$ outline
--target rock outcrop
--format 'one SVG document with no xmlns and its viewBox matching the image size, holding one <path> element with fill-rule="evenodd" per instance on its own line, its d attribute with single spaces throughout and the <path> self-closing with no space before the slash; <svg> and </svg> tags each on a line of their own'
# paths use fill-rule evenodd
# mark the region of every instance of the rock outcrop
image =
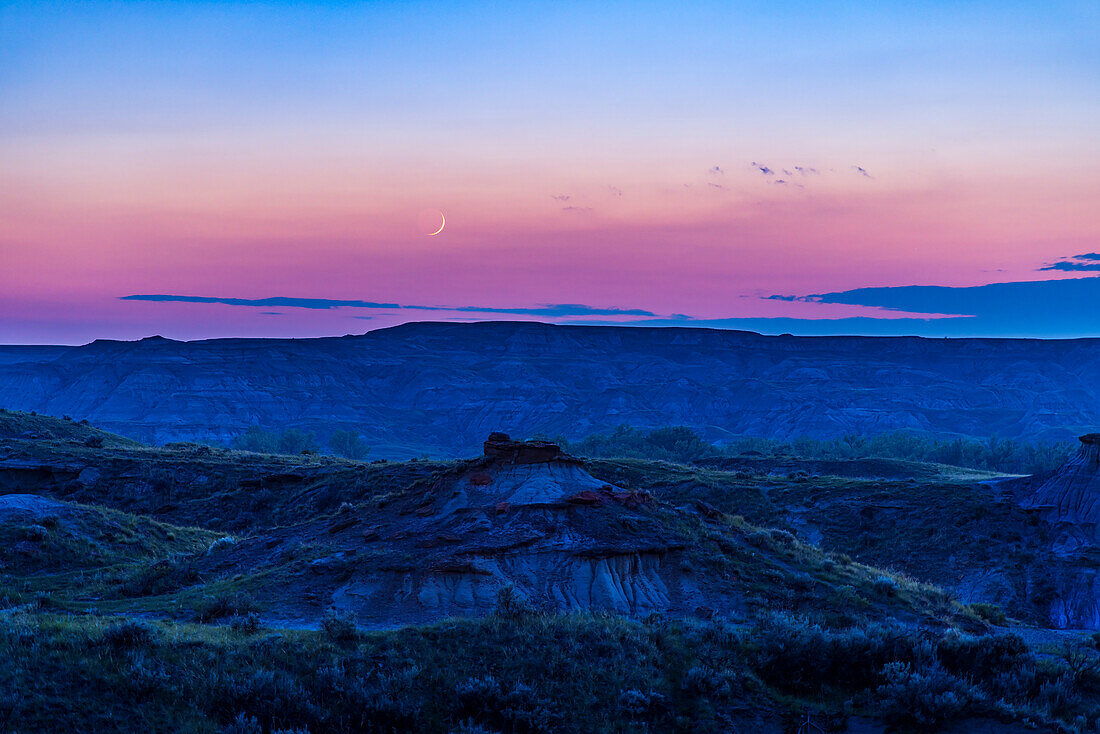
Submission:
<svg viewBox="0 0 1100 734">
<path fill-rule="evenodd" d="M 1048 614 L 1050 625 L 1061 628 L 1100 629 L 1100 576 L 1097 572 L 1096 558 L 1100 556 L 1100 433 L 1091 433 L 1080 437 L 1080 448 L 1055 472 L 1022 497 L 1020 501 L 1023 507 L 1037 512 L 1052 528 L 1051 546 L 1056 562 L 1046 569 L 1042 583 L 1050 589 L 1052 598 Z"/>
<path fill-rule="evenodd" d="M 806 605 L 818 610 L 844 604 L 829 596 L 822 574 L 837 573 L 837 583 L 873 586 L 873 573 L 853 568 L 828 571 L 823 554 L 786 534 L 763 532 L 709 506 L 673 507 L 642 491 L 616 486 L 591 475 L 582 461 L 567 455 L 554 443 L 517 441 L 496 432 L 485 443 L 485 455 L 436 474 L 398 494 L 329 516 L 267 531 L 204 557 L 205 571 L 215 576 L 260 573 L 271 578 L 270 564 L 304 546 L 326 549 L 324 557 L 310 561 L 306 575 L 278 586 L 261 586 L 273 595 L 269 605 L 292 619 L 318 619 L 329 606 L 352 613 L 361 625 L 388 627 L 493 613 L 501 591 L 507 588 L 533 608 L 561 611 L 600 610 L 642 616 L 655 612 L 743 615 L 772 603 L 764 597 L 772 593 L 791 609 Z"/>
<path fill-rule="evenodd" d="M 485 456 L 499 463 L 508 464 L 535 464 L 553 462 L 571 462 L 578 463 L 578 460 L 565 454 L 558 445 L 548 441 L 531 440 L 525 441 L 512 440 L 509 435 L 501 432 L 493 432 L 484 443 L 484 450 Z"/>
<path fill-rule="evenodd" d="M 517 441 L 502 433 L 492 433 L 484 444 L 484 460 L 438 486 L 429 498 L 419 498 L 409 533 L 423 549 L 422 562 L 413 567 L 358 574 L 332 591 L 332 604 L 354 611 L 364 622 L 386 624 L 396 620 L 426 620 L 459 615 L 477 615 L 492 612 L 499 590 L 511 585 L 519 596 L 538 606 L 560 610 L 597 609 L 639 615 L 672 608 L 693 609 L 705 596 L 695 583 L 681 576 L 667 558 L 684 544 L 646 517 L 644 493 L 629 492 L 596 479 L 586 472 L 581 461 L 564 453 L 558 445 L 547 441 Z M 646 533 L 623 532 L 631 522 L 646 527 Z"/>
<path fill-rule="evenodd" d="M 1081 448 L 1055 473 L 1040 484 L 1031 495 L 1023 499 L 1022 504 L 1027 508 L 1041 511 L 1049 522 L 1056 525 L 1070 537 L 1085 543 L 1100 544 L 1100 433 L 1092 433 L 1080 437 Z"/>
</svg>

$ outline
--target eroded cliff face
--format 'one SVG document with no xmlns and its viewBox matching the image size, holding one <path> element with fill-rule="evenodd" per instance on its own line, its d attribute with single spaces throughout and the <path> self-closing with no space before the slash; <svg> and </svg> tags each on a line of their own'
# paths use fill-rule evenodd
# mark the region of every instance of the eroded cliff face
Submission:
<svg viewBox="0 0 1100 734">
<path fill-rule="evenodd" d="M 1074 539 L 1087 544 L 1100 544 L 1100 432 L 1080 437 L 1081 447 L 1059 470 L 1040 485 L 1031 496 L 1024 499 L 1023 506 L 1043 512 L 1046 519 L 1064 531 L 1068 539 Z"/>
<path fill-rule="evenodd" d="M 542 608 L 564 611 L 586 609 L 637 615 L 674 609 L 689 613 L 707 601 L 729 611 L 737 607 L 737 596 L 709 599 L 672 559 L 684 543 L 653 520 L 654 498 L 600 481 L 586 472 L 581 461 L 563 453 L 557 445 L 543 441 L 516 441 L 496 432 L 485 443 L 485 460 L 446 480 L 412 510 L 409 531 L 397 531 L 391 561 L 374 567 L 357 569 L 328 596 L 332 606 L 352 612 L 362 623 L 384 625 L 410 621 L 431 621 L 452 616 L 479 616 L 493 612 L 501 589 L 512 587 L 519 598 Z M 398 562 L 402 540 L 415 538 L 421 554 L 415 563 Z"/>
<path fill-rule="evenodd" d="M 1100 565 L 1100 433 L 1080 436 L 1080 448 L 1062 467 L 1020 500 L 1024 507 L 1038 512 L 1054 529 L 1053 550 L 1057 563 L 1045 571 L 1044 584 L 1051 589 L 1053 599 L 1050 604 L 1049 620 L 1054 627 L 1100 629 L 1100 579 L 1097 572 Z"/>
</svg>

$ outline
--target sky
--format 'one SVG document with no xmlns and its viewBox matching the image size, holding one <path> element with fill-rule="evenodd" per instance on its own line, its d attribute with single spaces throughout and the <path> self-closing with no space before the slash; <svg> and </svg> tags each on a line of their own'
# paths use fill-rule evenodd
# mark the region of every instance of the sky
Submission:
<svg viewBox="0 0 1100 734">
<path fill-rule="evenodd" d="M 695 3 L 362 3 L 0 3 L 0 343 L 78 344 L 101 338 L 343 335 L 419 320 L 527 319 L 552 322 L 748 328 L 766 333 L 840 333 L 1057 337 L 1100 336 L 1100 236 L 1100 7 L 1094 2 Z"/>
</svg>

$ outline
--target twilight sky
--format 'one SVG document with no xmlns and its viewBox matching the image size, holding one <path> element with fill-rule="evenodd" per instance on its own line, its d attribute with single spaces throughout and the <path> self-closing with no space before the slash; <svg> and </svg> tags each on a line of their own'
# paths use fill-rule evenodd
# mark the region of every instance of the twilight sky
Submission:
<svg viewBox="0 0 1100 734">
<path fill-rule="evenodd" d="M 1100 101 L 1100 8 L 1095 2 L 575 3 L 547 3 L 45 3 L 0 3 L 0 343 L 82 343 L 98 338 L 340 335 L 416 320 L 517 318 L 569 323 L 696 324 L 771 332 L 961 335 L 1100 336 Z M 438 236 L 426 236 L 441 210 L 448 224 Z"/>
</svg>

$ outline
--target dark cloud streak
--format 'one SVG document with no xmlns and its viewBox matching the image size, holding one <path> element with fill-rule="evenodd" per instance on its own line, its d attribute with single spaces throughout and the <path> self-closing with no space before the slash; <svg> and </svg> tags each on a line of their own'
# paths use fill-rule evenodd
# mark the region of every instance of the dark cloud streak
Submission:
<svg viewBox="0 0 1100 734">
<path fill-rule="evenodd" d="M 1064 260 L 1038 269 L 1040 271 L 1059 271 L 1066 272 L 1089 271 L 1100 271 L 1100 253 L 1085 253 L 1066 258 Z"/>
<path fill-rule="evenodd" d="M 329 310 L 343 308 L 389 309 L 442 312 L 482 313 L 555 317 L 586 316 L 629 316 L 658 317 L 655 313 L 642 309 L 602 308 L 578 304 L 547 304 L 534 307 L 436 306 L 411 304 L 405 305 L 356 300 L 318 299 L 282 297 L 255 299 L 154 294 L 124 296 L 119 300 L 161 302 L 175 302 L 255 307 L 270 307 L 301 308 L 315 310 Z M 371 319 L 371 316 L 355 316 L 354 318 Z"/>
</svg>

